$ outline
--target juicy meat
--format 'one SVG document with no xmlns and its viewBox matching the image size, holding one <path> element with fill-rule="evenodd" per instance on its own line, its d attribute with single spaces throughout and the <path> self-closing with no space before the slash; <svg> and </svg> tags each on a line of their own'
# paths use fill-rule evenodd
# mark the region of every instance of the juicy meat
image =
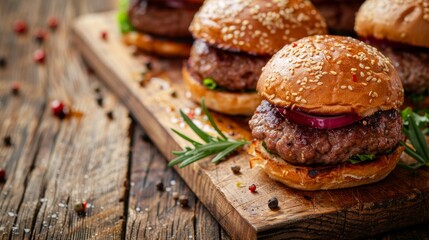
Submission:
<svg viewBox="0 0 429 240">
<path fill-rule="evenodd" d="M 383 153 L 394 148 L 403 137 L 402 132 L 402 121 L 398 110 L 380 111 L 353 124 L 341 128 L 333 129 L 316 129 L 304 126 L 300 126 L 290 122 L 279 114 L 276 108 L 268 102 L 264 100 L 258 108 L 249 123 L 252 130 L 252 135 L 257 139 L 265 142 L 268 149 L 277 154 L 286 161 L 298 165 L 323 164 L 334 164 L 348 161 L 353 155 L 360 154 L 374 154 Z"/>
<path fill-rule="evenodd" d="M 364 0 L 312 0 L 313 3 L 318 10 L 325 19 L 329 28 L 335 30 L 337 30 L 353 32 L 355 15 L 359 9 Z"/>
<path fill-rule="evenodd" d="M 409 93 L 420 93 L 425 91 L 429 89 L 429 51 L 420 49 L 411 49 L 411 50 L 402 48 L 398 49 L 390 47 L 382 47 L 384 48 L 379 48 L 383 54 L 391 60 L 399 75 L 403 84 L 404 90 Z"/>
<path fill-rule="evenodd" d="M 148 4 L 147 0 L 132 0 L 129 11 L 129 18 L 134 28 L 139 31 L 163 37 L 176 38 L 181 38 L 192 37 L 188 29 L 194 15 L 199 8 L 173 8 L 150 2 Z"/>
<path fill-rule="evenodd" d="M 231 91 L 252 90 L 256 90 L 256 85 L 263 68 L 270 58 L 266 56 L 260 56 L 250 55 L 245 53 L 231 52 L 211 47 L 201 40 L 197 40 L 192 47 L 190 57 L 188 62 L 192 73 L 201 81 L 205 78 L 211 78 L 221 87 Z"/>
</svg>

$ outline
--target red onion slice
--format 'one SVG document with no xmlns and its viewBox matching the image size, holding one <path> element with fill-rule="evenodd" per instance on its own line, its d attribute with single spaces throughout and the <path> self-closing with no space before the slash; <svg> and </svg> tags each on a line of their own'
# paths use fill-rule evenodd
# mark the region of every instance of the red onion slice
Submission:
<svg viewBox="0 0 429 240">
<path fill-rule="evenodd" d="M 338 128 L 349 125 L 363 118 L 355 113 L 346 114 L 342 115 L 334 116 L 320 116 L 310 115 L 302 112 L 278 107 L 278 110 L 280 114 L 292 122 L 298 125 L 306 126 L 311 127 L 318 129 L 333 129 Z"/>
</svg>

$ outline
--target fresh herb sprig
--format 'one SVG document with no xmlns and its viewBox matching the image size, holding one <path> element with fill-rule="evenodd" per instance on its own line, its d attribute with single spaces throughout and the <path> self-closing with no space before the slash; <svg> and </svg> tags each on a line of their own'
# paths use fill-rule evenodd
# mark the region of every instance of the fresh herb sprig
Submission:
<svg viewBox="0 0 429 240">
<path fill-rule="evenodd" d="M 401 162 L 399 164 L 404 167 L 410 169 L 416 169 L 422 166 L 429 166 L 429 148 L 424 135 L 422 131 L 428 128 L 429 122 L 429 115 L 427 112 L 423 117 L 414 112 L 410 108 L 406 108 L 406 109 L 402 111 L 402 117 L 404 121 L 403 127 L 403 131 L 406 136 L 409 140 L 412 146 L 410 146 L 403 142 L 400 142 L 401 145 L 405 147 L 405 153 L 406 153 L 418 162 L 412 164 L 408 164 Z"/>
<path fill-rule="evenodd" d="M 218 127 L 207 109 L 205 105 L 204 99 L 202 99 L 201 106 L 211 125 L 220 136 L 214 137 L 205 132 L 194 124 L 192 120 L 181 110 L 180 111 L 181 116 L 186 123 L 205 143 L 201 143 L 198 141 L 193 139 L 174 129 L 172 129 L 177 135 L 189 142 L 194 146 L 192 147 L 187 147 L 181 151 L 173 151 L 172 153 L 177 157 L 167 164 L 171 167 L 178 164 L 180 168 L 182 168 L 197 161 L 216 154 L 216 155 L 212 160 L 212 162 L 217 163 L 229 154 L 239 148 L 249 143 L 247 140 L 235 140 L 227 138 Z"/>
</svg>

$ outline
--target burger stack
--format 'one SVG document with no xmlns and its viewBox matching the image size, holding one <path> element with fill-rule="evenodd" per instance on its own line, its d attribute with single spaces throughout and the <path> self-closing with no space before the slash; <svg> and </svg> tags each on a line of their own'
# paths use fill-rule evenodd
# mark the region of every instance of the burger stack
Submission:
<svg viewBox="0 0 429 240">
<path fill-rule="evenodd" d="M 402 81 L 406 94 L 410 99 L 414 99 L 418 103 L 419 107 L 428 108 L 429 106 L 428 92 L 429 88 L 429 0 L 367 0 L 362 6 L 357 14 L 355 30 L 359 36 L 365 39 L 371 44 L 375 46 L 390 59 L 397 70 Z"/>
<path fill-rule="evenodd" d="M 196 41 L 191 50 L 191 54 L 187 64 L 183 70 L 184 81 L 192 95 L 193 99 L 198 102 L 204 96 L 207 107 L 218 112 L 235 115 L 251 115 L 261 101 L 255 90 L 257 82 L 263 67 L 271 56 L 285 45 L 306 36 L 327 33 L 326 25 L 322 17 L 309 1 L 303 0 L 278 1 L 274 0 L 207 0 L 195 16 L 190 29 Z"/>
</svg>

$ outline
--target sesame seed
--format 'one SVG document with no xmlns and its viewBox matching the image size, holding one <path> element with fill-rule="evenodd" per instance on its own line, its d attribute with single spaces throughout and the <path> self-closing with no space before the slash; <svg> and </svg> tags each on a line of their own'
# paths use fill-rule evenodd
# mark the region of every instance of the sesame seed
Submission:
<svg viewBox="0 0 429 240">
<path fill-rule="evenodd" d="M 337 72 L 333 71 L 330 71 L 330 74 L 333 75 L 337 75 Z"/>
<path fill-rule="evenodd" d="M 353 90 L 353 87 L 350 85 L 349 85 L 346 87 L 350 90 Z"/>
<path fill-rule="evenodd" d="M 341 85 L 340 88 L 342 89 L 346 89 L 348 87 L 344 85 Z"/>
</svg>

